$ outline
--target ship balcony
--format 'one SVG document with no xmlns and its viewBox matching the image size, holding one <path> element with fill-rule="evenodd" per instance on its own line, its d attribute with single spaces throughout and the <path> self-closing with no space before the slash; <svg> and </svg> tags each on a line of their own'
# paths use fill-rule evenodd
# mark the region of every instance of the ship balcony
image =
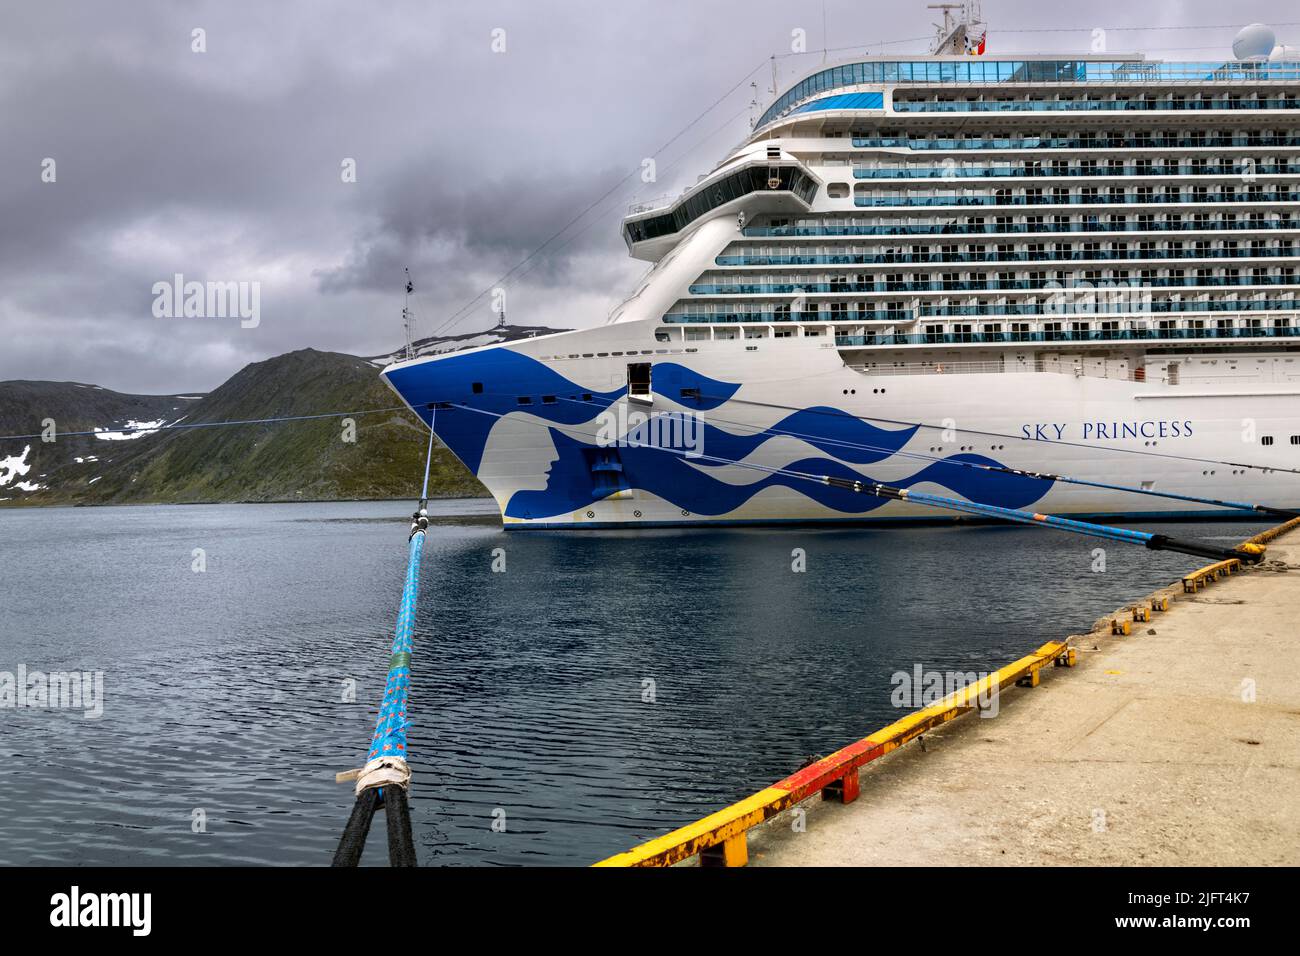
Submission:
<svg viewBox="0 0 1300 956">
<path fill-rule="evenodd" d="M 958 305 L 921 303 L 918 310 L 904 307 L 883 309 L 806 310 L 766 309 L 669 311 L 661 317 L 665 323 L 745 323 L 830 321 L 911 322 L 915 316 L 928 318 L 998 317 L 1015 316 L 1048 319 L 1058 316 L 1141 316 L 1225 312 L 1246 313 L 1279 311 L 1300 312 L 1300 300 L 1289 298 L 1270 300 L 1148 300 L 1141 289 L 1101 289 L 1058 290 L 1044 302 L 1014 303 L 987 303 Z"/>
<path fill-rule="evenodd" d="M 950 223 L 882 225 L 804 225 L 765 227 L 745 227 L 741 233 L 748 238 L 889 236 L 929 236 L 996 235 L 1140 232 L 1144 233 L 1171 232 L 1266 231 L 1300 229 L 1300 221 L 1292 220 L 1290 213 L 1283 213 L 1280 218 L 1272 219 L 1160 221 L 1140 222 L 1106 221 L 1096 217 L 1070 222 L 954 224 Z"/>
<path fill-rule="evenodd" d="M 1176 191 L 1166 191 L 1149 195 L 1111 194 L 1052 196 L 994 195 L 890 196 L 886 197 L 858 196 L 854 198 L 854 206 L 869 208 L 940 206 L 949 207 L 991 206 L 996 207 L 1021 206 L 1028 207 L 1070 205 L 1103 206 L 1118 205 L 1134 205 L 1151 206 L 1185 204 L 1199 204 L 1216 205 L 1228 203 L 1237 205 L 1255 203 L 1300 203 L 1300 190 L 1282 190 L 1271 192 L 1247 193 L 1184 193 Z"/>
<path fill-rule="evenodd" d="M 1054 290 L 1050 298 L 1067 300 L 1042 303 L 987 303 L 960 305 L 921 304 L 919 311 L 920 316 L 998 316 L 1011 315 L 1034 316 L 1108 314 L 1150 314 L 1235 312 L 1300 311 L 1300 301 L 1293 298 L 1244 300 L 1144 300 L 1141 287 L 1110 289 L 1104 287 L 1097 289 L 1086 288 Z M 1107 300 L 1112 296 L 1115 300 L 1113 308 Z"/>
<path fill-rule="evenodd" d="M 835 322 L 876 323 L 888 325 L 906 324 L 915 321 L 915 315 L 911 309 L 882 309 L 876 310 L 809 311 L 790 311 L 758 310 L 724 313 L 670 312 L 663 315 L 661 320 L 667 323 L 703 324 L 732 323 L 780 323 Z"/>
<path fill-rule="evenodd" d="M 1189 249 L 1175 251 L 1134 249 L 1116 250 L 955 253 L 896 253 L 867 254 L 863 253 L 790 255 L 718 255 L 714 264 L 724 267 L 767 267 L 834 265 L 879 265 L 922 264 L 929 266 L 963 263 L 985 265 L 1027 262 L 1076 262 L 1083 263 L 1113 261 L 1135 262 L 1156 261 L 1194 262 L 1221 259 L 1291 258 L 1297 255 L 1295 248 L 1288 246 L 1279 248 Z"/>
<path fill-rule="evenodd" d="M 1273 130 L 1243 135 L 1227 134 L 1189 135 L 1157 132 L 1139 136 L 1071 137 L 1032 136 L 942 137 L 929 138 L 900 136 L 851 136 L 851 142 L 854 148 L 898 148 L 919 151 L 948 151 L 1031 150 L 1044 149 L 1085 150 L 1108 149 L 1141 150 L 1168 148 L 1191 150 L 1244 147 L 1263 148 L 1300 146 L 1300 134 L 1278 133 Z"/>
<path fill-rule="evenodd" d="M 1300 96 L 1285 95 L 1260 99 L 1231 95 L 1209 99 L 1178 96 L 1156 98 L 1070 99 L 1006 99 L 977 101 L 959 100 L 927 100 L 894 98 L 893 105 L 895 113 L 929 113 L 1044 112 L 1048 113 L 1071 112 L 1179 112 L 1273 110 L 1300 110 Z"/>
<path fill-rule="evenodd" d="M 695 284 L 688 288 L 693 296 L 816 295 L 886 294 L 901 292 L 940 293 L 972 293 L 1009 291 L 1053 294 L 1061 292 L 1060 288 L 1045 286 L 1043 281 L 1026 279 L 1020 280 L 990 279 L 983 282 L 956 280 L 906 281 L 777 283 L 759 284 Z M 1143 289 L 1203 289 L 1227 287 L 1300 286 L 1300 279 L 1293 275 L 1228 277 L 1224 276 L 1196 277 L 1102 278 L 1093 283 L 1104 289 L 1104 283 L 1134 283 Z"/>
<path fill-rule="evenodd" d="M 1264 326 L 1248 328 L 1172 328 L 998 331 L 961 331 L 835 335 L 835 342 L 838 347 L 847 348 L 984 344 L 989 345 L 1010 345 L 1056 343 L 1116 343 L 1139 342 L 1146 346 L 1194 341 L 1293 339 L 1300 336 L 1300 323 L 1281 326 Z"/>
<path fill-rule="evenodd" d="M 1035 179 L 1140 177 L 1161 180 L 1169 176 L 1200 176 L 1239 179 L 1246 170 L 1241 164 L 1216 163 L 1212 165 L 1171 164 L 1140 167 L 1132 165 L 1100 166 L 1089 168 L 1070 166 L 1060 168 L 1038 165 L 961 167 L 947 166 L 905 166 L 853 167 L 854 179 L 932 179 L 949 180 L 955 178 L 1031 178 Z M 1281 163 L 1255 164 L 1250 171 L 1257 175 L 1283 175 L 1300 174 L 1300 159 Z"/>
</svg>

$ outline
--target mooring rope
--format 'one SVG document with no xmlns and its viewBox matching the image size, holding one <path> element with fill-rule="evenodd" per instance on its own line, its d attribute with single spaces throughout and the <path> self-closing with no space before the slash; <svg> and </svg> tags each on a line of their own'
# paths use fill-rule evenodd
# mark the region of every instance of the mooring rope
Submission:
<svg viewBox="0 0 1300 956">
<path fill-rule="evenodd" d="M 392 866 L 415 866 L 416 862 L 409 812 L 408 793 L 411 775 L 408 763 L 407 733 L 410 723 L 407 714 L 410 683 L 410 670 L 423 543 L 429 524 L 427 510 L 428 485 L 434 444 L 435 411 L 431 409 L 430 436 L 419 506 L 413 517 L 408 543 L 408 565 L 391 650 L 388 674 L 365 767 L 336 775 L 339 782 L 355 780 L 356 802 L 334 858 L 334 866 L 356 866 L 359 862 L 372 817 L 381 800 L 386 813 L 390 862 Z"/>
</svg>

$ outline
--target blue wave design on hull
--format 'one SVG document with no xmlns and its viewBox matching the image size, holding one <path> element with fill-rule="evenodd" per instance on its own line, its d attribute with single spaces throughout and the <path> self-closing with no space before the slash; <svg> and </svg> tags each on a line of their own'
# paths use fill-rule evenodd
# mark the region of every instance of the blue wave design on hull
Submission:
<svg viewBox="0 0 1300 956">
<path fill-rule="evenodd" d="M 693 465 L 679 454 L 654 447 L 620 447 L 618 451 L 627 486 L 653 494 L 694 515 L 715 516 L 734 511 L 767 487 L 788 487 L 824 506 L 844 514 L 861 514 L 883 506 L 887 500 L 789 476 L 769 474 L 755 482 L 737 486 L 720 480 Z M 599 448 L 551 428 L 551 436 L 559 456 L 550 467 L 546 489 L 517 491 L 510 499 L 504 513 L 508 518 L 545 519 L 588 507 L 605 496 L 594 491 L 589 454 Z M 1049 480 L 975 470 L 955 463 L 997 465 L 1001 463 L 978 454 L 960 454 L 930 464 L 907 479 L 888 482 L 905 488 L 932 482 L 972 501 L 1019 509 L 1039 499 L 1053 484 Z M 836 460 L 809 457 L 782 466 L 787 470 L 872 482 L 872 478 Z M 706 443 L 705 454 L 714 454 Z"/>
<path fill-rule="evenodd" d="M 786 432 L 832 458 L 808 457 L 784 465 L 784 469 L 870 482 L 875 480 L 844 463 L 866 465 L 885 460 L 905 447 L 918 428 L 881 429 L 832 407 L 818 406 L 796 411 L 764 431 L 737 435 L 703 422 L 703 453 L 725 461 L 683 458 L 679 453 L 654 447 L 651 421 L 629 430 L 628 441 L 616 448 L 618 486 L 646 491 L 694 515 L 717 516 L 736 510 L 766 488 L 780 486 L 792 489 L 828 508 L 845 515 L 864 514 L 883 506 L 885 500 L 789 476 L 767 474 L 751 484 L 732 485 L 709 474 L 709 470 L 746 459 L 763 444 Z M 584 388 L 543 363 L 508 348 L 492 348 L 385 371 L 385 378 L 426 423 L 431 422 L 430 404 L 450 403 L 437 414 L 437 436 L 477 475 L 490 431 L 500 416 L 521 412 L 559 426 L 583 425 L 627 394 L 626 386 L 603 392 Z M 503 512 L 511 518 L 548 519 L 585 508 L 610 495 L 610 484 L 599 485 L 595 475 L 609 464 L 599 458 L 609 450 L 574 438 L 557 428 L 547 428 L 558 457 L 549 465 L 546 489 L 517 491 Z M 963 467 L 956 462 L 993 465 L 1002 463 L 979 455 L 961 454 L 930 464 L 905 480 L 889 482 L 904 488 L 931 482 L 971 501 L 1020 509 L 1043 497 L 1054 482 Z M 699 411 L 711 411 L 730 401 L 742 385 L 715 380 L 675 362 L 655 362 L 652 382 L 657 395 Z M 686 419 L 682 412 L 661 413 L 656 419 Z M 555 396 L 556 402 L 542 403 L 542 396 Z M 521 395 L 532 401 L 520 406 Z"/>
<path fill-rule="evenodd" d="M 702 424 L 701 451 L 707 456 L 735 461 L 743 460 L 768 441 L 783 437 L 802 441 L 833 457 L 857 464 L 867 464 L 884 460 L 901 450 L 916 432 L 917 426 L 896 430 L 879 428 L 834 408 L 819 406 L 794 412 L 765 430 L 742 434 L 735 434 L 712 425 L 706 419 Z M 655 415 L 652 419 L 629 429 L 623 438 L 625 444 L 634 443 L 651 446 L 665 443 L 655 439 L 666 434 L 684 435 L 693 433 L 694 420 L 687 413 L 671 412 Z M 699 465 L 723 467 L 728 463 L 703 458 L 696 461 Z"/>
<path fill-rule="evenodd" d="M 476 474 L 479 469 L 488 436 L 497 416 L 521 411 L 558 425 L 578 425 L 588 421 L 627 392 L 626 385 L 605 393 L 584 388 L 537 360 L 507 348 L 495 348 L 384 371 L 391 385 L 427 424 L 432 420 L 427 405 L 441 403 L 462 403 L 494 414 L 486 415 L 450 409 L 438 414 L 437 436 Z M 689 400 L 692 407 L 708 411 L 724 404 L 741 386 L 715 380 L 677 363 L 663 362 L 654 364 L 653 389 L 664 398 L 681 402 L 681 389 L 694 389 L 701 398 Z M 555 404 L 542 404 L 542 396 L 556 396 Z M 519 397 L 531 398 L 530 405 L 520 406 Z M 587 393 L 592 396 L 591 404 L 580 400 Z M 482 386 L 480 393 L 473 390 L 476 383 Z"/>
</svg>

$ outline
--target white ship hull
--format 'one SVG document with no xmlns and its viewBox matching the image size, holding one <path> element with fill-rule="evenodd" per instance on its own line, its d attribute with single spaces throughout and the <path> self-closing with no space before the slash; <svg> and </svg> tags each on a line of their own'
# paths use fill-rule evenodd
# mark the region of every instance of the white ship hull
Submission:
<svg viewBox="0 0 1300 956">
<path fill-rule="evenodd" d="M 1295 474 L 1232 464 L 1295 468 L 1300 430 L 1300 363 L 1277 355 L 1234 354 L 1232 375 L 1186 362 L 1179 383 L 1104 376 L 1084 358 L 1047 363 L 1047 370 L 965 372 L 951 361 L 896 374 L 869 374 L 847 366 L 839 349 L 819 338 L 711 341 L 666 348 L 653 337 L 653 323 L 623 324 L 401 363 L 384 372 L 389 381 L 494 495 L 508 527 L 601 527 L 793 522 L 865 522 L 940 519 L 956 515 L 909 502 L 889 501 L 786 475 L 782 471 L 851 477 L 990 504 L 1061 515 L 1123 517 L 1241 515 L 1236 509 L 991 472 L 971 465 L 995 465 L 1183 496 L 1300 508 Z M 627 364 L 644 359 L 655 367 L 650 401 L 627 398 Z M 617 472 L 596 469 L 600 449 L 610 450 Z"/>
</svg>

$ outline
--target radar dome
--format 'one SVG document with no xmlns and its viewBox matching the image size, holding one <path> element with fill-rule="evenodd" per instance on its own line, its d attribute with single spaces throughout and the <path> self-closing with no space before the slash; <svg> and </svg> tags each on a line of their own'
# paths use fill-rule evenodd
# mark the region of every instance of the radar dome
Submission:
<svg viewBox="0 0 1300 956">
<path fill-rule="evenodd" d="M 1276 44 L 1276 40 L 1273 30 L 1261 23 L 1253 23 L 1243 28 L 1236 36 L 1232 45 L 1233 54 L 1239 60 L 1243 60 L 1267 58 L 1273 50 Z"/>
</svg>

